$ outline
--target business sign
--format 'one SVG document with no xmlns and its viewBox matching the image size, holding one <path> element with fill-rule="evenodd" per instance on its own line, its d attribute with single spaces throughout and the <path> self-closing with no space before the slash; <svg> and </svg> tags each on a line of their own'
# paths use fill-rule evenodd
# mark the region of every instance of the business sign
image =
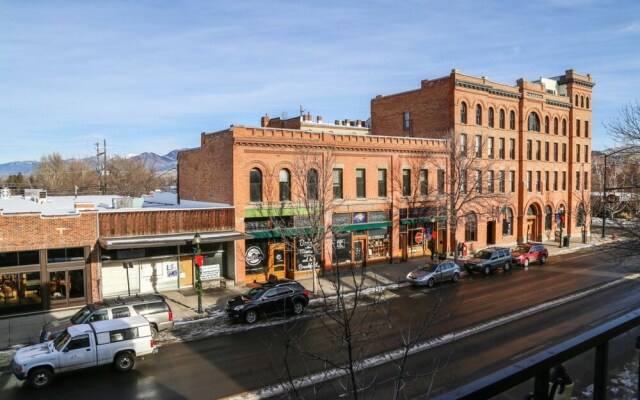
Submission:
<svg viewBox="0 0 640 400">
<path fill-rule="evenodd" d="M 357 213 L 353 213 L 353 223 L 355 224 L 366 223 L 367 221 L 367 213 L 365 212 L 355 212 Z"/>
<path fill-rule="evenodd" d="M 261 264 L 265 258 L 263 252 L 261 248 L 257 246 L 252 246 L 247 249 L 245 255 L 245 263 L 251 267 L 255 267 Z"/>
<path fill-rule="evenodd" d="M 368 218 L 369 222 L 384 222 L 389 221 L 389 213 L 386 211 L 372 211 L 368 213 Z"/>
<path fill-rule="evenodd" d="M 417 244 L 421 244 L 423 242 L 424 236 L 422 231 L 417 231 L 415 235 L 415 243 Z"/>
<path fill-rule="evenodd" d="M 214 264 L 212 265 L 205 265 L 201 267 L 200 268 L 200 276 L 201 280 L 208 280 L 219 279 L 221 276 L 221 271 L 220 264 Z"/>
<path fill-rule="evenodd" d="M 314 264 L 317 266 L 319 262 L 319 258 L 314 253 L 313 249 L 312 242 L 307 240 L 302 239 L 298 239 L 296 245 L 296 267 L 297 271 L 304 271 L 313 270 Z"/>
</svg>

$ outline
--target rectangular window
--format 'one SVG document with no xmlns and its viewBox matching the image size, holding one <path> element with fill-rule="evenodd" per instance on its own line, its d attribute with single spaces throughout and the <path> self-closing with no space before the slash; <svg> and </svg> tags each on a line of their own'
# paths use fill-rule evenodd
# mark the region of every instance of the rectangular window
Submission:
<svg viewBox="0 0 640 400">
<path fill-rule="evenodd" d="M 545 161 L 549 161 L 549 142 L 545 142 Z"/>
<path fill-rule="evenodd" d="M 428 195 L 428 170 L 426 169 L 422 169 L 421 168 L 419 177 L 420 183 L 420 195 L 424 196 Z"/>
<path fill-rule="evenodd" d="M 580 172 L 578 171 L 576 171 L 576 190 L 580 190 L 581 185 L 580 184 L 580 177 L 581 179 Z"/>
<path fill-rule="evenodd" d="M 499 138 L 499 155 L 498 155 L 500 159 L 505 159 L 505 139 L 503 138 Z"/>
<path fill-rule="evenodd" d="M 588 172 L 584 172 L 584 177 L 583 186 L 584 190 L 588 190 Z"/>
<path fill-rule="evenodd" d="M 585 121 L 585 137 L 589 137 L 589 121 Z"/>
<path fill-rule="evenodd" d="M 542 191 L 541 178 L 541 171 L 536 171 L 536 192 L 540 192 Z"/>
<path fill-rule="evenodd" d="M 494 158 L 494 138 L 489 136 L 487 144 L 488 152 L 488 157 L 490 158 Z"/>
<path fill-rule="evenodd" d="M 476 135 L 475 138 L 475 144 L 474 148 L 475 152 L 475 157 L 477 158 L 481 158 L 482 156 L 482 138 L 480 135 Z"/>
<path fill-rule="evenodd" d="M 562 174 L 562 191 L 566 191 L 566 171 L 563 171 Z"/>
<path fill-rule="evenodd" d="M 501 193 L 505 193 L 506 188 L 505 187 L 505 171 L 499 171 L 499 190 Z"/>
<path fill-rule="evenodd" d="M 411 128 L 411 122 L 410 113 L 409 111 L 405 111 L 403 114 L 403 130 L 405 131 L 409 131 Z"/>
<path fill-rule="evenodd" d="M 541 141 L 537 140 L 539 141 L 536 141 L 536 160 L 540 161 L 541 159 Z"/>
<path fill-rule="evenodd" d="M 466 156 L 467 154 L 467 135 L 465 134 L 461 134 L 460 137 L 460 152 L 462 156 Z"/>
<path fill-rule="evenodd" d="M 366 198 L 366 176 L 365 169 L 356 169 L 356 192 L 357 198 Z"/>
<path fill-rule="evenodd" d="M 526 174 L 526 183 L 527 191 L 530 192 L 532 191 L 532 171 L 527 171 Z"/>
<path fill-rule="evenodd" d="M 566 145 L 564 142 L 562 145 L 562 162 L 566 162 Z"/>
<path fill-rule="evenodd" d="M 554 171 L 554 177 L 553 186 L 553 190 L 556 191 L 558 190 L 558 172 L 556 171 Z"/>
<path fill-rule="evenodd" d="M 510 181 L 511 191 L 513 194 L 516 190 L 515 171 L 510 171 Z"/>
<path fill-rule="evenodd" d="M 487 178 L 488 190 L 489 193 L 494 193 L 494 171 L 489 169 Z"/>
<path fill-rule="evenodd" d="M 387 170 L 385 169 L 378 169 L 378 197 L 387 197 Z"/>
<path fill-rule="evenodd" d="M 50 263 L 68 262 L 75 261 L 84 261 L 84 247 L 72 247 L 74 248 L 51 249 L 47 250 L 47 262 Z"/>
<path fill-rule="evenodd" d="M 459 184 L 460 186 L 460 190 L 462 193 L 466 193 L 467 191 L 467 171 L 466 169 L 462 169 L 460 175 L 460 180 Z"/>
<path fill-rule="evenodd" d="M 438 180 L 437 184 L 438 188 L 438 194 L 444 194 L 445 182 L 445 170 L 443 169 L 439 169 L 438 172 Z"/>
<path fill-rule="evenodd" d="M 554 161 L 557 162 L 558 160 L 558 143 L 555 143 L 553 144 L 554 148 Z"/>
<path fill-rule="evenodd" d="M 581 123 L 581 122 L 578 118 L 576 121 L 576 136 L 578 136 L 579 137 L 581 133 L 580 131 L 581 125 L 580 127 Z"/>
<path fill-rule="evenodd" d="M 510 157 L 513 161 L 516 158 L 515 153 L 515 139 L 510 139 Z"/>
<path fill-rule="evenodd" d="M 532 140 L 527 140 L 526 144 L 526 148 L 527 160 L 532 160 Z"/>
<path fill-rule="evenodd" d="M 476 193 L 482 193 L 482 171 L 480 170 L 476 170 L 476 180 L 475 178 Z"/>
<path fill-rule="evenodd" d="M 550 186 L 550 184 L 549 171 L 545 171 L 545 189 L 548 193 Z"/>
<path fill-rule="evenodd" d="M 402 181 L 403 185 L 402 190 L 403 196 L 407 197 L 411 195 L 411 170 L 405 168 L 402 172 Z"/>
<path fill-rule="evenodd" d="M 587 145 L 585 145 L 585 154 L 584 152 L 585 163 L 588 163 L 589 161 L 589 146 Z"/>
<path fill-rule="evenodd" d="M 582 147 L 578 144 L 576 144 L 576 162 L 580 163 L 580 147 Z"/>
<path fill-rule="evenodd" d="M 343 197 L 343 170 L 341 169 L 333 169 L 333 193 L 334 199 L 342 199 Z"/>
</svg>

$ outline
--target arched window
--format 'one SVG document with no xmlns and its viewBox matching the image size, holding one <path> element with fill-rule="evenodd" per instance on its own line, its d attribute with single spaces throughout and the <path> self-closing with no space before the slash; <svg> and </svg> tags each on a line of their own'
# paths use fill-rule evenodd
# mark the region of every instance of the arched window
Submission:
<svg viewBox="0 0 640 400">
<path fill-rule="evenodd" d="M 505 112 L 502 108 L 499 112 L 499 126 L 501 129 L 505 129 Z"/>
<path fill-rule="evenodd" d="M 511 208 L 507 207 L 504 209 L 504 213 L 502 225 L 502 232 L 503 236 L 509 236 L 513 235 L 513 212 Z"/>
<path fill-rule="evenodd" d="M 549 117 L 547 116 L 545 116 L 544 123 L 545 124 L 544 129 L 546 134 L 549 134 Z"/>
<path fill-rule="evenodd" d="M 279 195 L 280 201 L 291 201 L 291 175 L 289 169 L 282 169 L 279 173 Z"/>
<path fill-rule="evenodd" d="M 558 135 L 558 118 L 554 118 L 554 134 L 557 135 Z"/>
<path fill-rule="evenodd" d="M 528 125 L 528 130 L 531 131 L 539 132 L 540 130 L 540 121 L 538 116 L 537 113 L 533 112 L 529 114 Z"/>
<path fill-rule="evenodd" d="M 551 206 L 546 206 L 545 209 L 545 230 L 550 231 L 548 230 L 552 230 L 552 226 L 553 212 Z"/>
<path fill-rule="evenodd" d="M 579 103 L 579 98 L 577 94 L 575 96 L 575 106 L 577 107 Z"/>
<path fill-rule="evenodd" d="M 466 215 L 465 226 L 465 241 L 468 242 L 473 241 L 477 241 L 477 217 L 474 212 L 470 212 L 470 213 Z"/>
<path fill-rule="evenodd" d="M 468 123 L 467 122 L 467 106 L 465 102 L 463 102 L 461 103 L 460 112 L 460 122 L 464 124 Z"/>
<path fill-rule="evenodd" d="M 491 106 L 488 111 L 488 125 L 490 128 L 494 128 L 494 110 Z"/>
<path fill-rule="evenodd" d="M 563 136 L 566 136 L 567 134 L 567 122 L 564 118 L 562 121 L 562 132 Z"/>
<path fill-rule="evenodd" d="M 476 110 L 475 108 L 476 117 L 475 115 L 476 121 L 476 125 L 482 125 L 482 108 L 480 105 L 476 105 Z"/>
<path fill-rule="evenodd" d="M 585 108 L 584 107 L 584 96 L 581 96 L 581 107 Z"/>
<path fill-rule="evenodd" d="M 515 130 L 516 128 L 515 113 L 516 112 L 512 111 L 510 113 L 510 128 L 511 130 Z"/>
<path fill-rule="evenodd" d="M 580 227 L 585 226 L 586 218 L 586 213 L 585 208 L 583 203 L 578 204 L 577 215 L 577 221 L 576 226 Z"/>
<path fill-rule="evenodd" d="M 590 100 L 587 96 L 586 101 L 586 108 L 589 109 L 590 107 Z"/>
<path fill-rule="evenodd" d="M 262 202 L 262 173 L 258 168 L 253 168 L 250 172 L 250 202 Z"/>
<path fill-rule="evenodd" d="M 318 200 L 318 172 L 314 169 L 310 169 L 307 174 L 307 200 Z"/>
</svg>

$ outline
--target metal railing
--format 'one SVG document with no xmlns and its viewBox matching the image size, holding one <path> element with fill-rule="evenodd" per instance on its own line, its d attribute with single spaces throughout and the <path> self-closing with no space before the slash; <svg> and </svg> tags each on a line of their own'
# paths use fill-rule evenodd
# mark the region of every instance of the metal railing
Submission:
<svg viewBox="0 0 640 400">
<path fill-rule="evenodd" d="M 587 351 L 595 348 L 593 400 L 606 399 L 609 342 L 616 337 L 640 325 L 640 310 L 636 310 L 555 346 L 522 360 L 517 363 L 435 398 L 440 400 L 449 399 L 485 399 L 501 394 L 518 385 L 534 378 L 534 390 L 531 399 L 542 400 L 553 398 L 548 394 L 551 369 Z M 640 347 L 640 339 L 636 339 L 636 348 Z"/>
</svg>

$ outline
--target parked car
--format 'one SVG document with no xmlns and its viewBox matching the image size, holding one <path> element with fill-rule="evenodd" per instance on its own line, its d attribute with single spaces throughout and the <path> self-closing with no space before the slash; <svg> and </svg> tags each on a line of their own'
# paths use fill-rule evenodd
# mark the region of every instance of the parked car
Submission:
<svg viewBox="0 0 640 400">
<path fill-rule="evenodd" d="M 158 332 L 172 328 L 174 324 L 172 310 L 163 297 L 155 294 L 146 294 L 124 297 L 109 298 L 102 301 L 89 304 L 82 308 L 71 317 L 58 319 L 52 321 L 44 325 L 40 333 L 39 342 L 55 339 L 59 335 L 68 327 L 77 324 L 82 324 L 97 321 L 121 318 L 139 315 L 143 316 L 149 321 L 154 339 L 157 337 Z"/>
<path fill-rule="evenodd" d="M 490 247 L 474 253 L 473 257 L 465 261 L 464 266 L 466 271 L 470 273 L 475 272 L 482 272 L 486 275 L 488 275 L 496 269 L 501 267 L 505 273 L 510 270 L 512 257 L 509 249 L 500 247 Z"/>
<path fill-rule="evenodd" d="M 112 364 L 117 371 L 129 371 L 134 367 L 137 357 L 155 353 L 157 349 L 151 334 L 150 323 L 142 316 L 125 318 L 72 325 L 67 328 L 54 340 L 39 344 L 24 347 L 18 350 L 14 356 L 12 363 L 12 372 L 20 380 L 27 379 L 31 386 L 37 389 L 46 387 L 52 382 L 54 374 L 107 364 Z"/>
<path fill-rule="evenodd" d="M 227 301 L 226 311 L 228 316 L 236 320 L 241 320 L 249 324 L 256 322 L 258 318 L 273 314 L 291 314 L 298 315 L 302 313 L 309 303 L 308 292 L 300 283 L 290 280 L 279 280 L 279 281 L 267 283 L 253 288 L 241 295 L 232 298 Z"/>
<path fill-rule="evenodd" d="M 532 262 L 539 262 L 543 264 L 547 261 L 548 255 L 548 251 L 543 244 L 535 243 L 525 243 L 517 246 L 512 252 L 512 263 L 520 265 L 527 267 Z"/>
<path fill-rule="evenodd" d="M 436 282 L 449 281 L 458 282 L 460 275 L 460 267 L 452 261 L 445 261 L 443 262 L 429 262 L 414 270 L 407 274 L 406 278 L 411 283 L 418 286 L 422 286 L 425 285 L 432 288 Z"/>
</svg>

